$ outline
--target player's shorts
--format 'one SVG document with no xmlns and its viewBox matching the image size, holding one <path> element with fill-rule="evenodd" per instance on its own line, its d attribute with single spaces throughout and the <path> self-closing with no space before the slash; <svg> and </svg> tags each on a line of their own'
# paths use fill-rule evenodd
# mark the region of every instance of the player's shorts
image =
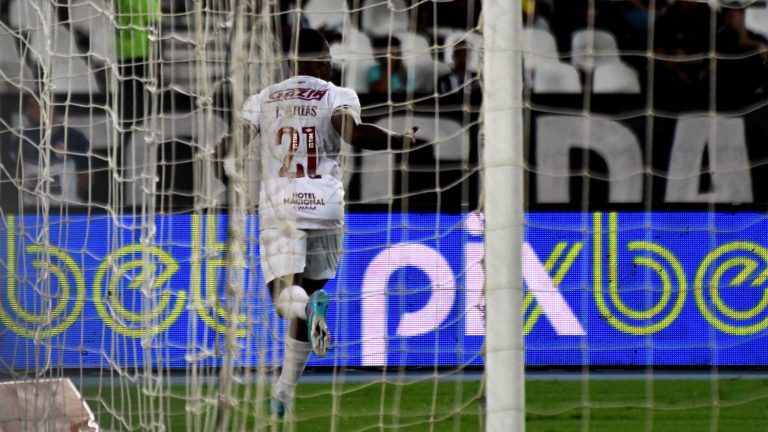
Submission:
<svg viewBox="0 0 768 432">
<path fill-rule="evenodd" d="M 260 231 L 260 252 L 262 271 L 266 284 L 276 278 L 290 275 L 303 273 L 304 278 L 316 280 L 322 280 L 331 279 L 335 276 L 342 250 L 342 228 L 326 229 L 277 229 L 269 228 Z"/>
</svg>

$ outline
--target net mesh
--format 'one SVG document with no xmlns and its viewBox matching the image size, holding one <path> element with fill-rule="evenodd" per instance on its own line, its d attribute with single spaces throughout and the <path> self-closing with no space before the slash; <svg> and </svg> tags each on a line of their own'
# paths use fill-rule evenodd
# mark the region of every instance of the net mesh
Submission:
<svg viewBox="0 0 768 432">
<path fill-rule="evenodd" d="M 289 1 L 73 0 L 66 2 L 14 0 L 0 4 L 0 275 L 0 372 L 12 382 L 70 377 L 103 430 L 479 430 L 485 428 L 485 407 L 483 357 L 485 327 L 484 266 L 483 188 L 506 186 L 480 180 L 487 125 L 482 122 L 483 81 L 510 79 L 484 67 L 480 1 L 332 0 Z M 765 3 L 645 0 L 525 0 L 521 45 L 524 92 L 525 217 L 523 324 L 526 345 L 528 426 L 533 429 L 682 428 L 681 424 L 724 430 L 765 429 L 766 394 L 762 380 L 724 378 L 763 377 L 744 368 L 765 367 L 767 249 L 762 184 L 765 174 L 768 14 Z M 311 358 L 286 423 L 275 421 L 268 413 L 269 390 L 283 360 L 284 323 L 275 316 L 259 264 L 257 208 L 260 178 L 258 150 L 240 124 L 244 98 L 291 75 L 298 28 L 318 28 L 330 42 L 335 82 L 356 90 L 363 106 L 363 120 L 399 132 L 419 124 L 418 142 L 399 151 L 366 151 L 342 143 L 347 212 L 342 263 L 327 289 L 332 298 L 329 324 L 334 343 L 328 358 Z"/>
<path fill-rule="evenodd" d="M 37 381 L 64 376 L 72 378 L 104 430 L 252 430 L 276 425 L 267 412 L 268 391 L 283 357 L 284 324 L 275 317 L 259 270 L 257 208 L 259 179 L 258 154 L 239 126 L 243 99 L 288 76 L 299 25 L 321 27 L 332 44 L 336 80 L 361 92 L 366 120 L 398 131 L 418 122 L 424 135 L 418 145 L 402 153 L 357 151 L 345 145 L 349 211 L 345 263 L 329 290 L 334 296 L 331 325 L 336 343 L 329 358 L 310 360 L 311 381 L 297 397 L 296 407 L 315 406 L 290 418 L 300 429 L 353 430 L 376 424 L 419 428 L 430 424 L 479 425 L 477 378 L 464 387 L 462 365 L 481 365 L 480 267 L 481 229 L 465 230 L 466 214 L 477 207 L 477 152 L 471 149 L 469 134 L 477 128 L 479 105 L 470 103 L 470 90 L 460 88 L 444 103 L 436 79 L 448 69 L 440 59 L 455 42 L 433 41 L 408 29 L 415 25 L 419 5 L 368 2 L 332 5 L 317 1 L 303 5 L 273 2 L 74 1 L 67 4 L 16 0 L 3 9 L 2 40 L 9 56 L 3 58 L 2 168 L 3 276 L 7 289 L 2 301 L 3 372 L 14 380 Z M 366 72 L 385 54 L 395 32 L 402 33 L 402 60 L 411 78 L 400 88 L 369 94 Z M 471 255 L 474 290 L 472 343 L 450 343 L 465 315 L 463 307 L 453 307 L 464 288 L 464 242 L 474 238 Z M 413 253 L 437 259 L 442 266 L 425 272 L 408 270 L 408 266 L 424 266 Z M 471 35 L 476 20 L 453 32 L 462 40 Z M 226 164 L 231 164 L 229 188 L 221 181 Z M 376 278 L 374 269 L 389 274 L 385 287 Z M 225 161 L 220 147 L 225 140 L 232 145 Z M 453 417 L 472 406 L 469 421 Z M 28 424 L 45 424 L 46 419 L 28 419 Z M 361 278 L 371 261 L 378 264 Z M 388 256 L 399 255 L 399 265 Z"/>
<path fill-rule="evenodd" d="M 537 382 L 527 384 L 529 426 L 556 424 L 570 414 L 584 430 L 616 427 L 621 423 L 648 430 L 675 428 L 676 421 L 713 430 L 750 428 L 741 415 L 766 402 L 754 376 L 743 370 L 763 363 L 752 348 L 765 339 L 762 272 L 768 264 L 761 256 L 765 240 L 762 228 L 764 200 L 755 185 L 763 175 L 764 158 L 757 149 L 763 132 L 753 125 L 765 117 L 766 59 L 764 3 L 739 2 L 653 1 L 637 2 L 611 1 L 555 2 L 527 11 L 528 22 L 524 32 L 524 67 L 527 83 L 526 130 L 528 157 L 527 241 L 544 266 L 537 282 L 533 267 L 524 261 L 527 289 L 523 304 L 527 366 L 570 365 L 574 373 L 558 375 L 560 395 L 537 399 L 530 394 L 548 388 Z M 542 295 L 551 287 L 558 287 L 559 300 Z M 743 391 L 744 398 L 733 400 L 730 391 Z"/>
</svg>

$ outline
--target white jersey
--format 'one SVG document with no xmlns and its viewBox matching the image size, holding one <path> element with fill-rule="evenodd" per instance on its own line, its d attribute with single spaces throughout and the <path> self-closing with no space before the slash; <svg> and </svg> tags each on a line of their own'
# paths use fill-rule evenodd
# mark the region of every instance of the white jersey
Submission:
<svg viewBox="0 0 768 432">
<path fill-rule="evenodd" d="M 339 163 L 341 147 L 341 137 L 332 126 L 331 117 L 335 111 L 343 109 L 351 113 L 360 122 L 360 102 L 354 91 L 314 77 L 296 76 L 277 84 L 267 87 L 258 94 L 248 98 L 243 107 L 243 118 L 260 132 L 259 147 L 262 175 L 259 210 L 261 228 L 275 228 L 290 223 L 301 229 L 321 229 L 337 227 L 343 225 L 344 195 L 342 172 Z"/>
</svg>

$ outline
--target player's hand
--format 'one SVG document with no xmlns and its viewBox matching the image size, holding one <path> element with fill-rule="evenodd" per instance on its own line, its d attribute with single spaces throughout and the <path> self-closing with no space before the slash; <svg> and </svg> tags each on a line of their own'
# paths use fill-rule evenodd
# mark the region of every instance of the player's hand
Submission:
<svg viewBox="0 0 768 432">
<path fill-rule="evenodd" d="M 403 134 L 403 146 L 405 147 L 409 147 L 416 142 L 416 136 L 415 138 L 416 133 L 419 129 L 419 126 L 413 126 L 407 131 Z"/>
</svg>

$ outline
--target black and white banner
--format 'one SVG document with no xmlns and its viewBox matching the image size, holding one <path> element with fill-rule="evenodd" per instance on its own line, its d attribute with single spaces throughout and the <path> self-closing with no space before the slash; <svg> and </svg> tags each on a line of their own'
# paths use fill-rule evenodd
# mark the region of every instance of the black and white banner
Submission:
<svg viewBox="0 0 768 432">
<path fill-rule="evenodd" d="M 745 113 L 698 113 L 652 114 L 648 109 L 622 115 L 621 99 L 615 99 L 613 112 L 591 113 L 568 113 L 563 110 L 545 109 L 531 111 L 529 119 L 528 175 L 529 183 L 529 207 L 539 209 L 563 207 L 574 210 L 615 208 L 645 210 L 696 208 L 725 205 L 758 208 L 768 204 L 768 190 L 762 186 L 768 181 L 768 108 L 761 108 Z"/>
</svg>

